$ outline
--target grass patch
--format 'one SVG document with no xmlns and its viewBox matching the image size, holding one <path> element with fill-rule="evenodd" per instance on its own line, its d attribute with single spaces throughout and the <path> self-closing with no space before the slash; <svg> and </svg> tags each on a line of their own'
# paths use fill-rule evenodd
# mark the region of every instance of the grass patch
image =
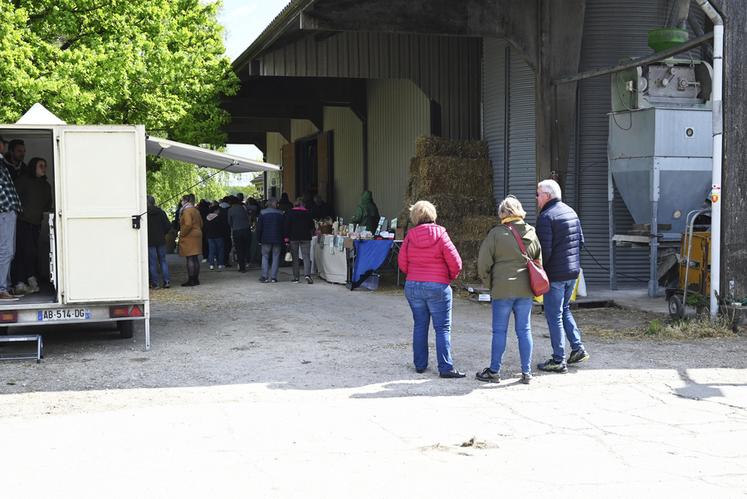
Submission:
<svg viewBox="0 0 747 499">
<path fill-rule="evenodd" d="M 723 316 L 718 318 L 713 322 L 707 317 L 701 317 L 697 317 L 671 321 L 663 321 L 658 319 L 652 320 L 644 330 L 643 335 L 647 337 L 667 339 L 690 339 L 713 338 L 735 337 L 736 335 L 732 328 L 732 320 Z"/>
<path fill-rule="evenodd" d="M 663 315 L 612 307 L 600 309 L 580 309 L 573 312 L 583 333 L 606 339 L 674 340 L 687 340 L 711 338 L 732 338 L 737 336 L 732 327 L 733 317 L 723 316 L 713 322 L 706 316 L 699 316 L 678 320 L 673 320 Z"/>
</svg>

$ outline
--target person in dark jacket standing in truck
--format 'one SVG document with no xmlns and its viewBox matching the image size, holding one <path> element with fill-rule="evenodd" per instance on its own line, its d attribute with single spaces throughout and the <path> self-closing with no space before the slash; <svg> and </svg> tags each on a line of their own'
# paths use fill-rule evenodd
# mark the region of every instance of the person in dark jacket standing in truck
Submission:
<svg viewBox="0 0 747 499">
<path fill-rule="evenodd" d="M 150 286 L 153 290 L 158 287 L 158 270 L 160 265 L 163 288 L 170 288 L 170 277 L 168 265 L 166 258 L 166 246 L 165 235 L 171 230 L 171 225 L 165 212 L 161 208 L 156 205 L 154 197 L 149 195 L 147 201 L 148 252 L 149 256 L 149 274 Z"/>
<path fill-rule="evenodd" d="M 576 364 L 590 359 L 581 341 L 581 335 L 570 309 L 570 301 L 580 270 L 580 253 L 584 240 L 580 221 L 576 212 L 562 201 L 561 187 L 555 180 L 544 180 L 537 185 L 537 205 L 540 211 L 536 226 L 537 235 L 541 245 L 543 265 L 550 282 L 550 289 L 543 297 L 545 314 L 549 329 L 553 353 L 550 359 L 538 365 L 538 370 L 561 373 L 567 372 L 567 364 Z M 566 337 L 572 350 L 566 361 L 565 355 L 565 341 Z"/>
</svg>

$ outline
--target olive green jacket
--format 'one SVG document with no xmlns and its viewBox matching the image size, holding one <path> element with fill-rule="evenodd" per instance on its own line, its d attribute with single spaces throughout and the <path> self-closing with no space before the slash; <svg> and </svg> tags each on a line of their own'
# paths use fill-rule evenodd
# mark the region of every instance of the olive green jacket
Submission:
<svg viewBox="0 0 747 499">
<path fill-rule="evenodd" d="M 485 286 L 490 289 L 492 299 L 534 297 L 530 287 L 526 261 L 521 252 L 515 238 L 510 230 L 503 225 L 498 225 L 491 230 L 481 245 L 478 258 L 478 273 Z M 541 247 L 533 226 L 522 222 L 512 222 L 522 239 L 529 257 L 541 261 Z"/>
</svg>

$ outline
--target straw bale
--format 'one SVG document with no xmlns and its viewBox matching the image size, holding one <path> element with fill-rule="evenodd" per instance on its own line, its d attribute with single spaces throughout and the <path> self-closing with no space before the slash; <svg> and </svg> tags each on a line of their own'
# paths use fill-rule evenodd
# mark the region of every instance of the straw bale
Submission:
<svg viewBox="0 0 747 499">
<path fill-rule="evenodd" d="M 419 165 L 418 192 L 420 196 L 431 196 L 440 194 L 457 193 L 478 197 L 485 197 L 490 198 L 492 194 L 492 176 L 489 162 L 482 160 L 454 160 L 450 158 L 429 158 L 420 160 Z"/>
<path fill-rule="evenodd" d="M 440 194 L 432 196 L 424 196 L 420 198 L 429 201 L 435 205 L 437 210 L 439 220 L 446 219 L 460 218 L 466 216 L 491 215 L 495 213 L 495 204 L 492 197 L 478 197 L 462 195 L 454 195 Z"/>
<path fill-rule="evenodd" d="M 499 222 L 496 216 L 475 216 L 473 217 L 464 217 L 453 234 L 454 238 L 465 241 L 483 241 L 487 235 Z"/>
<path fill-rule="evenodd" d="M 416 155 L 419 157 L 436 157 L 447 156 L 463 158 L 482 159 L 489 158 L 487 144 L 482 141 L 456 141 L 439 137 L 419 137 L 416 142 Z"/>
</svg>

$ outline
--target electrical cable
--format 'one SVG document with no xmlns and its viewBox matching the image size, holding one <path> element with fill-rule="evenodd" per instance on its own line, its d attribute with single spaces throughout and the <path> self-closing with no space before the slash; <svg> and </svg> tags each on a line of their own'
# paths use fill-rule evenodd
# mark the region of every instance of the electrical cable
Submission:
<svg viewBox="0 0 747 499">
<path fill-rule="evenodd" d="M 181 191 L 176 195 L 171 197 L 161 204 L 166 205 L 174 200 L 179 198 L 185 194 L 189 193 L 193 189 L 198 186 L 206 182 L 215 176 L 223 172 L 230 167 L 236 165 L 235 161 L 229 164 L 223 168 L 209 175 L 193 185 Z M 147 214 L 147 210 L 145 212 L 136 216 L 141 217 Z"/>
<path fill-rule="evenodd" d="M 609 268 L 603 266 L 589 250 L 585 244 L 583 248 L 592 259 L 600 268 L 608 273 L 610 272 Z M 646 283 L 649 281 L 638 278 L 639 277 L 624 273 L 620 272 L 615 273 L 623 277 L 627 277 L 641 283 Z"/>
</svg>

